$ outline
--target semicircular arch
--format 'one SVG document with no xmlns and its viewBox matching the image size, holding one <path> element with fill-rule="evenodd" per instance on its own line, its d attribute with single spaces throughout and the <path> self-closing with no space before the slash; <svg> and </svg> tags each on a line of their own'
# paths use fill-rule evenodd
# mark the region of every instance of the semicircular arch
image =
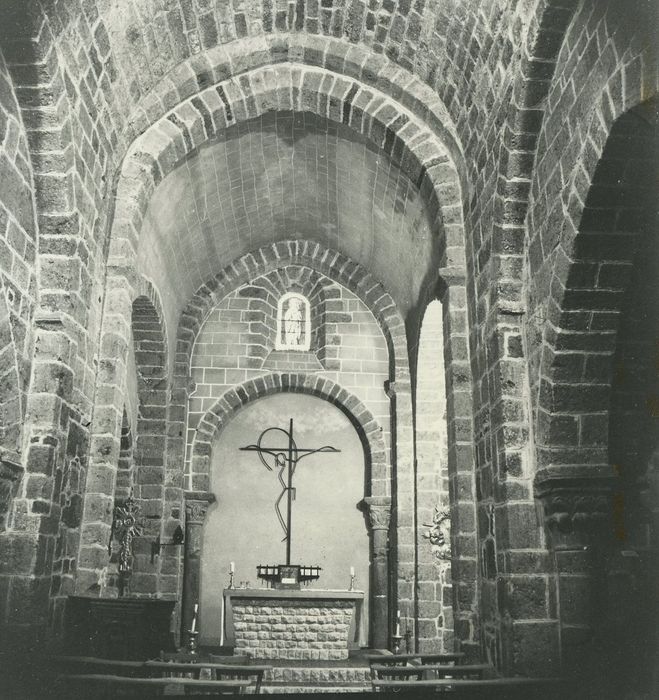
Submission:
<svg viewBox="0 0 659 700">
<path fill-rule="evenodd" d="M 390 474 L 382 428 L 377 420 L 360 399 L 337 383 L 327 378 L 300 373 L 269 373 L 228 389 L 205 414 L 198 424 L 193 441 L 190 468 L 190 474 L 193 485 L 196 477 L 209 475 L 212 443 L 215 438 L 239 410 L 251 402 L 263 397 L 279 393 L 302 393 L 315 396 L 331 403 L 343 412 L 355 428 L 364 447 L 369 495 L 390 496 Z"/>
</svg>

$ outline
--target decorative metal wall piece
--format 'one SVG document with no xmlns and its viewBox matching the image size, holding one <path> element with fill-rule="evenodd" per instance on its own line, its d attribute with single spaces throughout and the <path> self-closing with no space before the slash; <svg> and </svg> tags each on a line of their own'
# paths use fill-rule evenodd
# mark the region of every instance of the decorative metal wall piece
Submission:
<svg viewBox="0 0 659 700">
<path fill-rule="evenodd" d="M 256 444 L 240 448 L 241 451 L 253 451 L 257 453 L 263 465 L 270 471 L 279 470 L 277 476 L 283 489 L 275 504 L 275 511 L 284 533 L 284 537 L 282 541 L 286 541 L 286 565 L 290 566 L 292 523 L 292 502 L 295 497 L 295 490 L 293 486 L 293 478 L 298 464 L 303 458 L 316 453 L 337 453 L 341 451 L 331 446 L 325 446 L 318 448 L 303 448 L 297 447 L 293 435 L 293 420 L 291 417 L 288 431 L 277 427 L 268 428 L 261 433 Z M 284 447 L 267 447 L 263 445 L 265 436 L 272 432 L 280 432 L 287 438 L 288 445 Z M 279 506 L 283 497 L 287 495 L 287 502 L 286 519 L 284 519 Z M 274 464 L 269 464 L 264 455 L 268 455 L 274 458 Z M 286 470 L 286 480 L 282 477 Z"/>
<path fill-rule="evenodd" d="M 134 500 L 131 494 L 124 503 L 115 505 L 112 525 L 108 547 L 108 555 L 112 555 L 112 543 L 114 538 L 119 544 L 118 570 L 119 574 L 118 580 L 119 594 L 120 598 L 127 592 L 129 579 L 132 573 L 133 555 L 133 539 L 141 535 L 144 527 L 143 521 L 139 517 L 140 508 Z"/>
<path fill-rule="evenodd" d="M 433 553 L 436 558 L 443 561 L 451 559 L 450 542 L 450 511 L 446 509 L 441 509 L 435 505 L 432 523 L 424 523 L 424 527 L 431 528 L 423 533 L 423 537 L 428 539 L 433 549 Z"/>
</svg>

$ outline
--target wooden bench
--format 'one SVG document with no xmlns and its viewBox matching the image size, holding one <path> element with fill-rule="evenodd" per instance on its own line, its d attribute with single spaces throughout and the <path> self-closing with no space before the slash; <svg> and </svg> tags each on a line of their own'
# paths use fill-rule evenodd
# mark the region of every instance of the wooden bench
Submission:
<svg viewBox="0 0 659 700">
<path fill-rule="evenodd" d="M 454 653 L 443 653 L 423 654 L 419 653 L 401 654 L 370 654 L 366 656 L 370 666 L 373 664 L 395 666 L 403 666 L 411 662 L 416 662 L 422 665 L 431 664 L 446 664 L 451 663 L 458 664 L 463 662 L 466 655 L 462 652 L 456 652 Z"/>
<path fill-rule="evenodd" d="M 243 694 L 246 689 L 252 685 L 251 680 L 222 680 L 187 678 L 139 678 L 113 675 L 109 674 L 66 674 L 60 677 L 69 685 L 85 684 L 87 693 L 89 693 L 89 684 L 105 689 L 110 696 L 119 688 L 128 691 L 133 691 L 137 694 L 142 694 L 145 690 L 152 693 L 164 694 L 164 689 L 174 687 L 180 689 L 185 694 L 189 694 L 189 691 L 211 691 L 216 694 Z M 82 688 L 78 688 L 79 693 Z M 86 696 L 91 697 L 91 693 Z"/>
<path fill-rule="evenodd" d="M 560 682 L 558 679 L 502 678 L 483 679 L 439 678 L 418 680 L 372 679 L 372 686 L 374 691 L 409 691 L 410 695 L 419 691 L 454 692 L 460 691 L 460 698 L 475 698 L 512 697 L 529 698 L 528 692 L 534 692 L 534 699 L 536 690 L 551 690 L 555 693 Z M 515 690 L 524 694 L 516 694 Z"/>
<path fill-rule="evenodd" d="M 487 664 L 455 665 L 434 664 L 399 666 L 371 664 L 371 679 L 384 679 L 405 681 L 410 680 L 430 680 L 449 677 L 454 678 L 461 678 L 482 679 L 488 671 L 493 671 L 492 667 Z"/>
<path fill-rule="evenodd" d="M 143 676 L 144 665 L 144 661 L 138 661 L 98 658 L 99 657 L 70 656 L 53 656 L 48 658 L 49 663 L 56 662 L 59 672 L 68 674 L 73 672 L 94 673 L 108 673 L 125 677 L 138 677 Z"/>
<path fill-rule="evenodd" d="M 207 671 L 210 679 L 228 681 L 236 679 L 254 681 L 254 694 L 259 694 L 265 672 L 271 669 L 271 666 L 263 665 L 231 664 L 200 661 L 194 663 L 158 661 L 146 661 L 142 667 L 149 672 L 155 672 L 166 674 L 170 677 L 180 677 L 191 676 L 198 679 Z"/>
</svg>

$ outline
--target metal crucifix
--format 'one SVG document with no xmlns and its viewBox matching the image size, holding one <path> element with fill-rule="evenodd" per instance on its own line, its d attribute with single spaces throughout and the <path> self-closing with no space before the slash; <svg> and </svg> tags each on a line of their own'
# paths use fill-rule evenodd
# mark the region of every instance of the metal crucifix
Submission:
<svg viewBox="0 0 659 700">
<path fill-rule="evenodd" d="M 252 451 L 257 453 L 262 463 L 269 471 L 273 471 L 273 467 L 266 461 L 264 454 L 274 456 L 274 467 L 279 469 L 278 478 L 283 488 L 282 492 L 275 503 L 275 510 L 285 535 L 282 541 L 286 541 L 286 564 L 291 565 L 292 501 L 294 497 L 293 478 L 297 465 L 304 457 L 317 453 L 337 453 L 341 451 L 331 446 L 325 446 L 318 448 L 298 448 L 294 440 L 293 433 L 293 420 L 291 417 L 288 431 L 277 427 L 268 428 L 262 432 L 256 444 L 238 448 L 242 451 Z M 269 433 L 274 431 L 282 433 L 288 438 L 288 447 L 262 447 L 263 438 Z M 286 520 L 284 520 L 279 505 L 284 495 L 287 495 L 287 511 Z M 282 476 L 285 469 L 287 469 L 287 478 L 285 482 Z"/>
</svg>

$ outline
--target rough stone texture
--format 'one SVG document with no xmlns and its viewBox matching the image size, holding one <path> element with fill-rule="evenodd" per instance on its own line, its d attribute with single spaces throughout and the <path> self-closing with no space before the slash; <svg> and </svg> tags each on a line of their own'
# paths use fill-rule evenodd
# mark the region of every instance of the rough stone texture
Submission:
<svg viewBox="0 0 659 700">
<path fill-rule="evenodd" d="M 363 303 L 348 290 L 308 269 L 284 268 L 269 274 L 270 278 L 258 277 L 223 299 L 210 313 L 198 333 L 191 360 L 191 378 L 195 385 L 188 406 L 188 459 L 199 421 L 231 387 L 267 374 L 269 356 L 273 349 L 276 324 L 277 299 L 281 294 L 291 290 L 306 293 L 312 298 L 313 286 L 308 291 L 299 281 L 298 274 L 306 272 L 315 283 L 323 285 L 325 310 L 321 315 L 313 314 L 317 304 L 312 305 L 312 336 L 323 335 L 323 345 L 314 348 L 323 364 L 312 368 L 312 372 L 337 383 L 360 399 L 384 429 L 382 436 L 387 450 L 389 443 L 389 401 L 384 391 L 384 385 L 389 373 L 388 354 L 384 338 L 373 315 Z M 309 372 L 304 362 L 298 364 L 295 353 L 289 353 L 290 366 L 283 369 L 298 372 Z M 204 489 L 200 483 L 196 483 L 192 474 L 192 489 Z"/>
<path fill-rule="evenodd" d="M 235 635 L 235 653 L 247 655 L 252 658 L 264 659 L 340 660 L 348 658 L 349 631 L 355 605 L 353 601 L 314 601 L 278 600 L 268 604 L 261 599 L 237 599 L 232 600 Z"/>
<path fill-rule="evenodd" d="M 410 627 L 417 618 L 409 588 L 416 589 L 414 346 L 427 302 L 438 295 L 444 304 L 449 499 L 451 508 L 455 637 L 461 647 L 506 671 L 557 672 L 589 634 L 581 610 L 561 605 L 561 586 L 572 555 L 555 557 L 555 540 L 534 500 L 534 479 L 581 488 L 580 501 L 541 491 L 545 513 L 566 519 L 570 546 L 591 547 L 609 567 L 610 592 L 629 575 L 646 587 L 656 547 L 656 446 L 652 444 L 655 395 L 642 396 L 641 384 L 652 387 L 650 344 L 618 325 L 639 292 L 629 234 L 642 228 L 633 210 L 640 187 L 627 174 L 646 172 L 646 145 L 622 177 L 613 177 L 608 151 L 632 123 L 651 122 L 657 86 L 653 7 L 642 0 L 455 0 L 383 1 L 163 0 L 122 2 L 5 0 L 0 7 L 0 361 L 1 460 L 14 466 L 0 484 L 6 531 L 0 534 L 2 626 L 14 645 L 47 626 L 49 636 L 60 628 L 62 600 L 71 590 L 101 592 L 126 409 L 134 445 L 143 445 L 134 470 L 121 469 L 120 492 L 139 474 L 141 496 L 153 511 L 149 531 L 165 533 L 180 520 L 190 355 L 205 314 L 234 289 L 271 270 L 273 256 L 308 265 L 348 289 L 370 309 L 382 329 L 388 353 L 392 451 L 377 463 L 390 463 L 394 477 L 377 485 L 394 496 L 395 596 Z M 138 363 L 130 317 L 140 296 L 154 304 L 166 349 L 166 402 L 151 403 L 137 380 Z M 191 207 L 166 209 L 183 220 L 160 239 L 153 232 L 153 201 L 166 205 L 168 181 L 185 180 Z M 243 203 L 263 169 L 293 193 Z M 294 223 L 327 226 L 321 230 L 275 228 L 271 213 L 287 195 L 295 204 Z M 174 587 L 175 556 L 144 572 L 150 589 Z M 615 476 L 611 463 L 622 465 L 611 523 L 600 520 L 608 502 L 595 485 Z M 585 504 L 592 504 L 601 537 L 571 530 Z M 273 379 L 320 391 L 307 374 L 277 368 Z M 353 147 L 363 155 L 355 170 L 370 201 L 360 200 L 347 179 Z M 613 369 L 632 356 L 640 371 L 627 386 Z M 274 143 L 296 163 L 275 172 L 273 153 L 257 151 Z M 336 180 L 338 197 L 325 205 L 317 194 Z M 171 234 L 184 231 L 196 254 L 193 260 Z M 259 240 L 222 236 L 224 229 L 257 234 Z M 341 402 L 340 387 L 333 383 L 324 395 Z M 594 594 L 585 564 L 576 574 Z M 542 640 L 549 653 L 534 652 L 530 640 Z M 642 444 L 625 438 L 643 425 Z M 211 173 L 211 154 L 226 156 Z M 638 554 L 638 570 L 629 564 L 628 550 Z"/>
</svg>

